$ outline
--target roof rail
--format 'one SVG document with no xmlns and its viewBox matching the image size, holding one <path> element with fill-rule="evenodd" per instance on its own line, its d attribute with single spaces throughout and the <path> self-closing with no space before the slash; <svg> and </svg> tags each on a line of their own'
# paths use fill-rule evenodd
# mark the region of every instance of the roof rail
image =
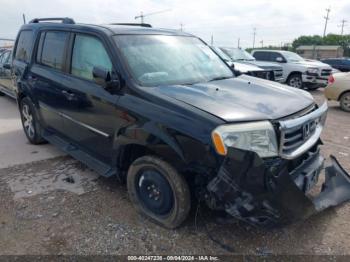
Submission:
<svg viewBox="0 0 350 262">
<path fill-rule="evenodd" d="M 64 24 L 75 24 L 75 21 L 71 18 L 65 17 L 61 17 L 63 18 L 57 17 L 59 18 L 36 18 L 32 19 L 29 23 L 36 23 L 50 21 L 60 21 Z"/>
<path fill-rule="evenodd" d="M 109 25 L 116 25 L 131 26 L 138 26 L 152 28 L 152 25 L 151 24 L 141 23 L 112 23 Z"/>
</svg>

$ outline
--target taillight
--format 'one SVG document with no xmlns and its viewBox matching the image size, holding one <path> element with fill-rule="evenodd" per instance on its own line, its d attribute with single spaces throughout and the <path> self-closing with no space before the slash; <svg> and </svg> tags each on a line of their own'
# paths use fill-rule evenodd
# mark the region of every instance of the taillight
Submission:
<svg viewBox="0 0 350 262">
<path fill-rule="evenodd" d="M 329 84 L 333 84 L 335 81 L 335 77 L 334 79 L 333 75 L 330 75 L 328 78 L 328 82 Z"/>
</svg>

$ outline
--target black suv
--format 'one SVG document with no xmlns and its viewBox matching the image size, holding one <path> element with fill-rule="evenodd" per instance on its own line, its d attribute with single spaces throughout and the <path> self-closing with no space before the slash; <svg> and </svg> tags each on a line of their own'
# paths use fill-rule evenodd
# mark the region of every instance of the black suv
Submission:
<svg viewBox="0 0 350 262">
<path fill-rule="evenodd" d="M 324 63 L 328 64 L 332 67 L 341 71 L 342 72 L 349 72 L 350 70 L 350 58 L 329 58 L 327 59 L 322 59 L 321 61 Z"/>
<path fill-rule="evenodd" d="M 319 196 L 311 200 L 304 195 L 316 184 L 323 163 L 323 157 L 319 154 L 320 136 L 326 117 L 327 105 L 317 106 L 310 94 L 265 80 L 244 75 L 236 77 L 228 65 L 201 40 L 189 34 L 177 31 L 155 29 L 143 24 L 136 26 L 123 24 L 97 25 L 77 24 L 70 18 L 55 19 L 35 19 L 21 28 L 15 44 L 12 70 L 16 85 L 16 94 L 25 133 L 31 143 L 38 144 L 48 141 L 83 162 L 103 176 L 116 176 L 126 181 L 131 200 L 139 211 L 160 224 L 169 228 L 177 227 L 185 220 L 195 199 L 215 210 L 226 211 L 231 217 L 262 226 L 293 220 L 350 199 L 349 177 L 336 161 L 326 170 L 327 179 Z M 344 189 L 337 195 L 331 193 L 340 187 Z"/>
</svg>

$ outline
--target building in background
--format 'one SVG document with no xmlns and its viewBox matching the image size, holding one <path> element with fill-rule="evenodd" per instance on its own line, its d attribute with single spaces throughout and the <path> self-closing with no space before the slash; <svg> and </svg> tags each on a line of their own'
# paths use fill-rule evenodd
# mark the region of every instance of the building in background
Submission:
<svg viewBox="0 0 350 262">
<path fill-rule="evenodd" d="M 296 52 L 304 58 L 309 59 L 317 59 L 334 58 L 343 57 L 344 55 L 344 50 L 342 46 L 324 45 L 323 46 L 317 45 L 304 45 L 296 48 Z"/>
</svg>

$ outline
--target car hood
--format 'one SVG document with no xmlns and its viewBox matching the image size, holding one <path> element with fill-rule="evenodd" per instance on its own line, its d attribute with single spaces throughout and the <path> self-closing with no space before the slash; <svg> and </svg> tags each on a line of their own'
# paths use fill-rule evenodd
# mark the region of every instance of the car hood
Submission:
<svg viewBox="0 0 350 262">
<path fill-rule="evenodd" d="M 240 61 L 240 63 L 248 64 L 249 65 L 253 65 L 264 69 L 275 70 L 282 70 L 282 67 L 276 63 L 272 63 L 263 61 L 249 60 L 245 60 L 247 61 Z"/>
<path fill-rule="evenodd" d="M 318 61 L 304 60 L 305 61 L 291 62 L 294 64 L 301 65 L 307 67 L 319 68 L 326 69 L 331 69 L 331 65 L 330 67 L 329 65 Z"/>
<path fill-rule="evenodd" d="M 270 120 L 282 118 L 302 110 L 314 103 L 312 96 L 306 92 L 301 90 L 278 84 L 278 83 L 245 75 L 234 78 L 190 85 L 175 85 L 154 87 L 154 94 L 164 95 L 193 106 L 222 119 L 227 122 L 239 122 L 257 120 Z"/>
<path fill-rule="evenodd" d="M 233 62 L 234 65 L 234 69 L 242 73 L 252 72 L 257 71 L 264 71 L 263 69 L 251 64 L 242 63 L 238 62 Z"/>
</svg>

